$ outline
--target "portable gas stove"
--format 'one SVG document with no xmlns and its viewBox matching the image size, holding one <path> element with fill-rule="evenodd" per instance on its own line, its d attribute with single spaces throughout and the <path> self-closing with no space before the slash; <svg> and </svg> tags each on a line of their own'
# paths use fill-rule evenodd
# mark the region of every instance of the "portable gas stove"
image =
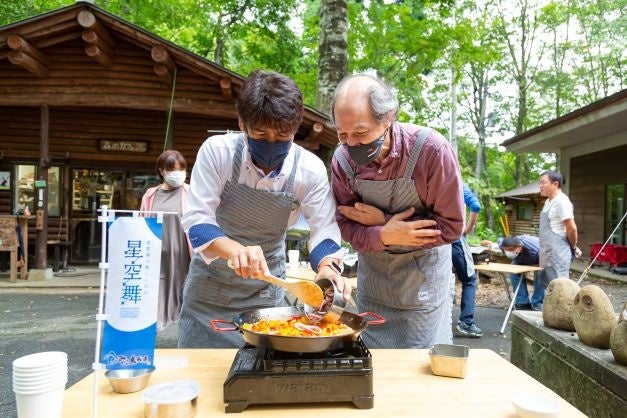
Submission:
<svg viewBox="0 0 627 418">
<path fill-rule="evenodd" d="M 357 408 L 364 409 L 372 408 L 374 404 L 372 356 L 361 340 L 361 338 L 339 351 L 316 353 L 292 353 L 257 347 L 248 345 L 238 350 L 224 385 L 225 412 L 241 412 L 253 404 L 302 403 L 315 402 L 352 402 Z"/>
</svg>

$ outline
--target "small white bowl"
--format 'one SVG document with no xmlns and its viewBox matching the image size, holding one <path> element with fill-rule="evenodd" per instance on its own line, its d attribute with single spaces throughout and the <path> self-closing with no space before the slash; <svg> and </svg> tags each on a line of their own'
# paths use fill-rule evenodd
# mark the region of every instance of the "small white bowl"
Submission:
<svg viewBox="0 0 627 418">
<path fill-rule="evenodd" d="M 552 400 L 543 396 L 527 393 L 523 393 L 516 395 L 512 398 L 512 402 L 517 413 L 520 418 L 554 418 L 558 417 L 561 411 L 561 407 L 559 404 Z"/>
</svg>

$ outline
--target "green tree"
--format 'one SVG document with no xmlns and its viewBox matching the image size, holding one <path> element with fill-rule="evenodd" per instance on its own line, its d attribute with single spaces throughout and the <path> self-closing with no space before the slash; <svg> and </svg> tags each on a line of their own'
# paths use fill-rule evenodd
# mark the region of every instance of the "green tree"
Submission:
<svg viewBox="0 0 627 418">
<path fill-rule="evenodd" d="M 377 74 L 390 82 L 397 88 L 399 100 L 402 105 L 400 119 L 421 122 L 424 118 L 423 111 L 428 106 L 422 94 L 425 84 L 424 75 L 431 72 L 435 63 L 447 49 L 449 41 L 448 27 L 443 23 L 444 18 L 450 15 L 450 2 L 433 2 L 407 1 L 390 4 L 373 1 L 368 3 L 354 2 L 349 3 L 349 72 L 375 70 Z"/>
<path fill-rule="evenodd" d="M 541 42 L 538 38 L 539 24 L 537 17 L 538 3 L 534 0 L 517 0 L 513 3 L 503 0 L 499 0 L 499 29 L 507 47 L 509 59 L 504 70 L 508 72 L 517 91 L 516 96 L 516 115 L 513 119 L 514 131 L 517 136 L 527 130 L 529 126 L 528 121 L 529 102 L 528 97 L 530 87 L 535 83 L 536 75 L 543 53 Z M 519 186 L 526 183 L 530 177 L 530 171 L 523 154 L 519 153 L 516 157 L 516 184 Z"/>
<path fill-rule="evenodd" d="M 73 4 L 75 2 L 71 0 L 27 0 L 25 1 L 4 1 L 0 2 L 0 26 L 3 26 L 12 23 L 37 15 L 65 6 Z"/>
<path fill-rule="evenodd" d="M 320 33 L 317 98 L 316 102 L 318 109 L 330 114 L 330 107 L 334 90 L 342 78 L 346 76 L 348 69 L 348 43 L 347 39 L 348 25 L 348 6 L 346 0 L 322 0 L 320 10 Z"/>
</svg>

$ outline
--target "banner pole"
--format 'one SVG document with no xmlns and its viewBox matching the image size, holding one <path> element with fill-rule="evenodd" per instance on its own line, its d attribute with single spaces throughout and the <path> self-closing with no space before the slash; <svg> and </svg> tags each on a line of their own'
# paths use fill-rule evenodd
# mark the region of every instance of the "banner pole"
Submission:
<svg viewBox="0 0 627 418">
<path fill-rule="evenodd" d="M 98 312 L 96 316 L 97 324 L 97 328 L 94 359 L 92 366 L 94 373 L 93 396 L 93 406 L 92 417 L 96 418 L 98 414 L 98 382 L 99 372 L 102 368 L 100 361 L 100 350 L 102 330 L 102 323 L 105 318 L 104 311 L 104 303 L 105 285 L 107 269 L 107 228 L 108 216 L 107 205 L 101 206 L 101 215 L 98 217 L 101 224 L 101 260 L 99 265 L 100 271 L 100 278 L 99 301 Z"/>
</svg>

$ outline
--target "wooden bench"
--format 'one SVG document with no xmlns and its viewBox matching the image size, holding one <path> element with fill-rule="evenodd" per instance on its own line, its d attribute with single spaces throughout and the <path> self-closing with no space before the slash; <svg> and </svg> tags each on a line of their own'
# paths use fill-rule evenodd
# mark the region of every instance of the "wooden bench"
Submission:
<svg viewBox="0 0 627 418">
<path fill-rule="evenodd" d="M 16 282 L 17 278 L 18 268 L 20 273 L 20 280 L 27 280 L 27 259 L 23 248 L 21 259 L 18 259 L 19 241 L 17 230 L 18 221 L 16 216 L 10 215 L 0 215 L 0 251 L 5 251 L 10 252 L 10 282 Z"/>
</svg>

